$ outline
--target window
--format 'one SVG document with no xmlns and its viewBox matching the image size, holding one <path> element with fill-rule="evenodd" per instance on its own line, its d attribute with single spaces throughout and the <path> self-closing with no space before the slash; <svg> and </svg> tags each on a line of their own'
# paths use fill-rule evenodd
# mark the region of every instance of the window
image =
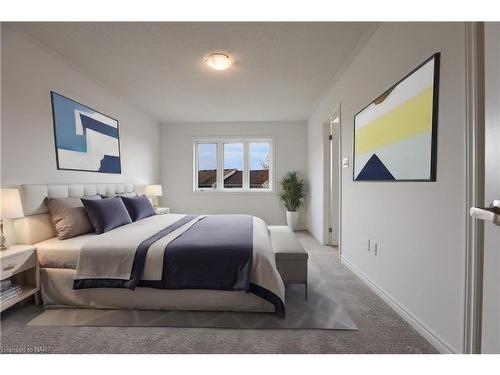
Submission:
<svg viewBox="0 0 500 375">
<path fill-rule="evenodd" d="M 223 183 L 225 189 L 243 188 L 243 166 L 244 160 L 243 155 L 244 151 L 244 147 L 243 143 L 223 143 L 224 153 L 224 173 Z"/>
<path fill-rule="evenodd" d="M 196 151 L 198 156 L 197 169 L 198 179 L 197 188 L 211 188 L 215 189 L 217 186 L 217 180 L 216 176 L 217 168 L 217 143 L 198 143 Z"/>
<path fill-rule="evenodd" d="M 197 138 L 193 140 L 194 158 L 194 191 L 218 191 L 222 192 L 235 191 L 272 191 L 272 139 L 266 138 L 239 139 L 229 138 L 216 139 L 208 138 Z"/>
<path fill-rule="evenodd" d="M 260 143 L 249 143 L 249 181 L 250 179 L 249 187 L 252 189 L 269 189 L 270 167 L 271 144 L 268 142 L 264 142 Z"/>
</svg>

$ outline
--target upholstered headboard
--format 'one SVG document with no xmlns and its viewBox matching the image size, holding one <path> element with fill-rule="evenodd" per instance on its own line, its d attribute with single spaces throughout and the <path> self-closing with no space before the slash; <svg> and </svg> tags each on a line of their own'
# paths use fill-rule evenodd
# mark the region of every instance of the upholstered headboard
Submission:
<svg viewBox="0 0 500 375">
<path fill-rule="evenodd" d="M 20 190 L 24 213 L 25 217 L 14 221 L 14 226 L 18 244 L 33 244 L 54 237 L 55 233 L 48 213 L 48 209 L 44 202 L 45 197 L 53 198 L 76 197 L 80 197 L 99 194 L 110 195 L 134 192 L 135 188 L 134 184 L 126 183 L 108 183 L 104 184 L 34 184 L 22 185 Z"/>
</svg>

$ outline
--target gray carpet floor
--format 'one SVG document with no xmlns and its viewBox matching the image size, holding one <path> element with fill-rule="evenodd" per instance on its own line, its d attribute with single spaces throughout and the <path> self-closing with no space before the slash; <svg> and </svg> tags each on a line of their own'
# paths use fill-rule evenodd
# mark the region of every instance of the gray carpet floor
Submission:
<svg viewBox="0 0 500 375">
<path fill-rule="evenodd" d="M 1 314 L 0 344 L 2 353 L 37 351 L 48 353 L 436 353 L 435 349 L 353 274 L 341 264 L 337 257 L 337 249 L 320 245 L 308 232 L 298 232 L 298 238 L 311 256 L 321 256 L 325 261 L 321 264 L 322 272 L 329 272 L 335 279 L 336 290 L 335 295 L 347 310 L 359 329 L 355 331 L 288 329 L 234 329 L 212 328 L 136 327 L 95 327 L 29 326 L 26 324 L 40 314 L 42 309 L 32 304 L 12 308 Z"/>
</svg>

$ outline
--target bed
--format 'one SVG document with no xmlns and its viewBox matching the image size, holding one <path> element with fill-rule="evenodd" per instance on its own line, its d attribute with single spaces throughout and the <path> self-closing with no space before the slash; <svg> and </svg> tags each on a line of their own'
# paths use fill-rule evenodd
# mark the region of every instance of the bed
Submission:
<svg viewBox="0 0 500 375">
<path fill-rule="evenodd" d="M 91 233 L 60 241 L 55 235 L 47 209 L 43 202 L 45 197 L 79 197 L 97 194 L 111 195 L 136 191 L 133 184 L 53 184 L 49 185 L 25 185 L 21 187 L 25 217 L 15 223 L 19 243 L 36 244 L 40 268 L 41 297 L 45 308 L 57 307 L 119 309 L 230 311 L 260 312 L 284 314 L 284 286 L 276 266 L 266 223 L 261 219 L 253 217 L 239 219 L 251 223 L 252 229 L 249 235 L 253 247 L 248 277 L 249 287 L 228 288 L 216 283 L 208 288 L 198 286 L 197 279 L 192 283 L 171 283 L 163 287 L 158 275 L 158 263 L 166 260 L 155 258 L 169 242 L 169 235 L 155 241 L 145 257 L 140 279 L 132 287 L 105 283 L 106 277 L 92 278 L 82 264 L 89 260 L 101 265 L 105 262 L 117 264 L 116 258 L 107 258 L 113 251 L 113 247 L 122 249 L 128 246 L 134 252 L 136 245 L 160 229 L 174 226 L 175 231 L 170 233 L 171 244 L 191 244 L 188 240 L 191 235 L 193 243 L 203 246 L 196 234 L 204 236 L 211 232 L 215 234 L 211 241 L 218 241 L 217 236 L 226 237 L 225 233 L 235 230 L 219 224 L 238 220 L 228 217 L 210 217 L 203 215 L 166 214 L 149 217 L 99 235 Z"/>
</svg>

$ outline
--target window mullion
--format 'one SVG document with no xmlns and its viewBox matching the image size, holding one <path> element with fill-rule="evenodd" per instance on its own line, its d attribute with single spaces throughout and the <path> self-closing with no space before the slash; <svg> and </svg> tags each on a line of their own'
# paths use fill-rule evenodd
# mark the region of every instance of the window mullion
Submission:
<svg viewBox="0 0 500 375">
<path fill-rule="evenodd" d="M 243 184 L 242 188 L 246 190 L 250 189 L 249 188 L 249 181 L 250 177 L 249 166 L 249 144 L 247 141 L 243 142 L 243 156 L 244 160 L 243 165 Z"/>
<path fill-rule="evenodd" d="M 193 175 L 193 188 L 194 190 L 198 190 L 199 183 L 198 182 L 198 169 L 199 161 L 198 163 L 199 158 L 198 153 L 198 144 L 195 140 L 195 142 L 193 142 L 193 158 L 194 162 Z"/>
<path fill-rule="evenodd" d="M 218 140 L 217 145 L 217 177 L 216 175 L 217 182 L 217 186 L 216 190 L 223 190 L 224 188 L 224 143 Z"/>
</svg>

